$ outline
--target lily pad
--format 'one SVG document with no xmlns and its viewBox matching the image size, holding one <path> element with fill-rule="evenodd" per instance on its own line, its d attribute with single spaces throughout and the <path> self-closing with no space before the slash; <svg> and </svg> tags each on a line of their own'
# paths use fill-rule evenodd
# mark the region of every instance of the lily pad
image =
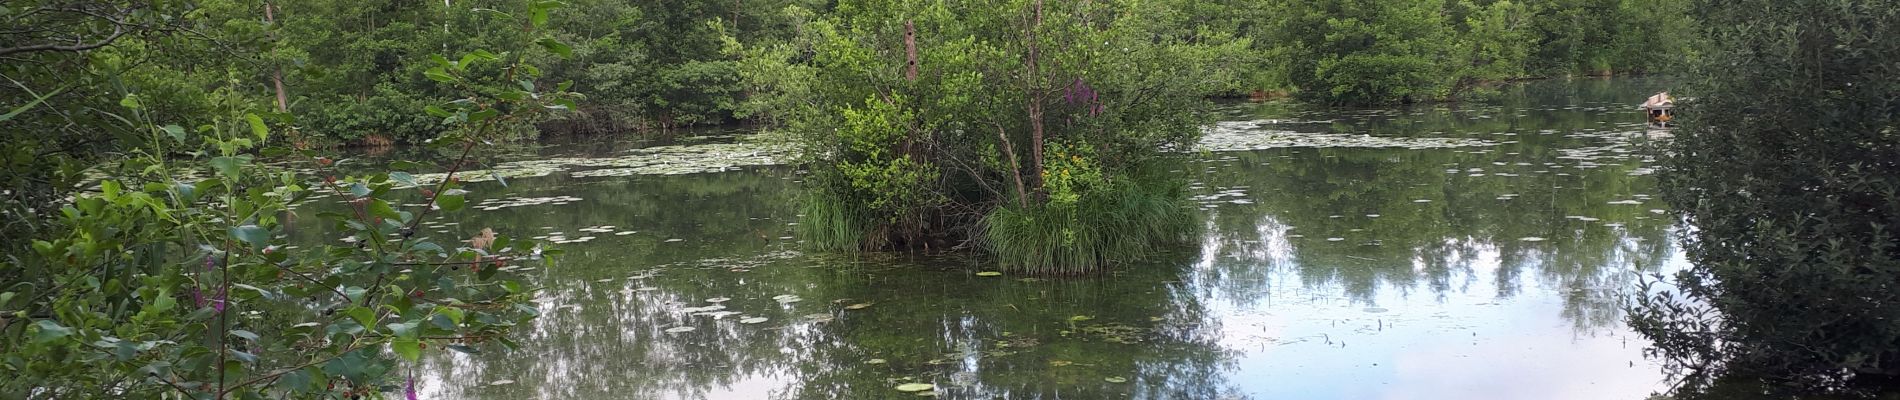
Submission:
<svg viewBox="0 0 1900 400">
<path fill-rule="evenodd" d="M 731 298 L 719 297 L 712 298 L 706 299 L 707 302 L 712 303 L 722 303 L 731 300 Z"/>
<path fill-rule="evenodd" d="M 1126 383 L 1127 379 L 1123 377 L 1107 377 L 1103 378 L 1104 381 L 1110 383 Z"/>
<path fill-rule="evenodd" d="M 497 380 L 489 383 L 490 386 L 495 386 L 508 385 L 516 382 L 512 380 L 508 380 L 504 379 L 505 380 Z"/>
<path fill-rule="evenodd" d="M 690 332 L 696 330 L 696 328 L 688 326 L 679 326 L 681 327 L 676 327 L 665 329 L 664 332 L 669 333 L 679 333 Z"/>
<path fill-rule="evenodd" d="M 1537 242 L 1546 241 L 1546 238 L 1538 237 L 1525 237 L 1520 239 L 1521 241 L 1530 242 Z"/>
<path fill-rule="evenodd" d="M 858 310 L 862 309 L 867 308 L 873 305 L 873 303 L 857 303 L 859 304 L 854 304 L 843 307 L 847 310 Z"/>
<path fill-rule="evenodd" d="M 975 274 L 976 276 L 987 277 L 1001 276 L 1002 274 L 1001 272 L 993 271 L 982 271 Z"/>
<path fill-rule="evenodd" d="M 763 317 L 751 317 L 749 318 L 745 318 L 738 321 L 743 324 L 756 324 L 765 322 L 769 321 L 769 318 Z"/>
<path fill-rule="evenodd" d="M 866 364 L 884 364 L 888 362 L 887 360 L 879 358 L 875 358 L 865 361 Z"/>
<path fill-rule="evenodd" d="M 896 389 L 903 392 L 917 392 L 935 389 L 934 384 L 924 383 L 905 383 L 907 384 L 898 385 Z"/>
</svg>

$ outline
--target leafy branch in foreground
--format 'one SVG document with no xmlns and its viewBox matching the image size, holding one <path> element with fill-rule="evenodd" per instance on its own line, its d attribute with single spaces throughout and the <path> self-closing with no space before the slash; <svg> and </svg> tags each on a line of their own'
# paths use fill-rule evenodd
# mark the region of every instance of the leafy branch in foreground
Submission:
<svg viewBox="0 0 1900 400">
<path fill-rule="evenodd" d="M 425 111 L 455 128 L 437 141 L 460 151 L 440 181 L 424 186 L 415 181 L 416 162 L 395 162 L 387 173 L 338 177 L 337 162 L 309 150 L 272 147 L 271 121 L 286 122 L 288 116 L 247 114 L 250 104 L 230 104 L 226 115 L 196 128 L 160 124 L 136 94 L 120 102 L 147 139 L 120 167 L 129 174 L 103 180 L 95 191 L 75 195 L 58 216 L 60 231 L 32 241 L 33 252 L 4 259 L 5 281 L 0 283 L 0 375 L 0 396 L 15 398 L 307 398 L 363 395 L 415 387 L 401 379 L 429 347 L 477 353 L 487 344 L 513 347 L 506 335 L 512 327 L 538 315 L 531 303 L 533 288 L 509 272 L 524 261 L 545 261 L 556 252 L 483 229 L 465 240 L 419 233 L 417 227 L 432 214 L 462 210 L 468 192 L 455 177 L 475 150 L 512 126 L 574 108 L 566 83 L 541 91 L 529 53 L 475 50 L 452 62 L 438 55 L 428 76 L 468 95 Z M 290 238 L 309 213 L 328 224 L 324 245 Z M 264 162 L 287 157 L 313 163 L 316 178 Z M 556 2 L 532 2 L 529 26 L 539 28 Z M 561 43 L 545 38 L 537 43 L 558 55 Z"/>
</svg>

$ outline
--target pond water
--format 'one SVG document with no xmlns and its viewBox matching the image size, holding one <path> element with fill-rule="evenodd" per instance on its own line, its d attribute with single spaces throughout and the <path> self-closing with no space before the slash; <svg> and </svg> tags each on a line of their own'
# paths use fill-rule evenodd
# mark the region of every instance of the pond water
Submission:
<svg viewBox="0 0 1900 400">
<path fill-rule="evenodd" d="M 486 226 L 519 236 L 551 236 L 568 252 L 557 265 L 526 272 L 543 287 L 539 320 L 519 331 L 520 350 L 472 355 L 441 351 L 426 359 L 417 379 L 424 398 L 507 399 L 655 398 L 666 399 L 998 398 L 1089 399 L 1642 399 L 1665 385 L 1657 367 L 1641 357 L 1646 342 L 1623 325 L 1621 308 L 1639 278 L 1684 264 L 1640 148 L 1652 138 L 1633 106 L 1668 83 L 1657 79 L 1541 81 L 1505 89 L 1495 101 L 1410 108 L 1330 110 L 1288 103 L 1222 104 L 1221 143 L 1279 135 L 1274 146 L 1210 146 L 1183 166 L 1205 214 L 1200 244 L 1149 262 L 1122 266 L 1108 276 L 1060 279 L 976 275 L 993 267 L 977 258 L 896 254 L 849 256 L 801 253 L 793 233 L 799 174 L 783 166 L 747 166 L 684 174 L 542 174 L 471 185 L 478 209 L 432 228 L 444 235 L 466 236 Z M 591 141 L 501 156 L 523 159 L 618 156 L 625 146 Z M 896 389 L 915 382 L 932 385 L 915 393 Z"/>
</svg>

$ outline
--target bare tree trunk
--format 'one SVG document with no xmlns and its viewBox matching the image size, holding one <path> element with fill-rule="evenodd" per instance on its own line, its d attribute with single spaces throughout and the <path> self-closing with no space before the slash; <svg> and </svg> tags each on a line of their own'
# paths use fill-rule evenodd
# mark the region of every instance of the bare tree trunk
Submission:
<svg viewBox="0 0 1900 400">
<path fill-rule="evenodd" d="M 272 80 L 275 92 L 277 111 L 281 113 L 287 112 L 287 96 L 283 80 L 281 66 L 275 68 L 272 75 Z M 266 21 L 275 27 L 273 7 L 271 4 L 265 2 L 264 7 Z"/>
<path fill-rule="evenodd" d="M 1027 69 L 1025 86 L 1028 96 L 1027 112 L 1031 128 L 1031 152 L 1032 164 L 1031 173 L 1032 185 L 1039 198 L 1044 184 L 1042 177 L 1044 172 L 1044 127 L 1043 118 L 1044 114 L 1040 84 L 1042 79 L 1039 63 L 1040 51 L 1037 33 L 1043 18 L 1043 0 L 1035 0 L 1033 7 L 1033 17 L 1027 31 L 1027 55 L 1026 65 Z"/>
<path fill-rule="evenodd" d="M 1008 159 L 1014 181 L 1016 192 L 1016 196 L 1019 207 L 1027 207 L 1026 191 L 1019 160 L 1013 149 L 1012 143 L 1003 127 L 999 124 L 995 124 L 999 136 L 999 140 L 1003 146 L 1003 150 Z"/>
<path fill-rule="evenodd" d="M 919 71 L 919 61 L 918 50 L 916 42 L 916 34 L 913 22 L 907 20 L 904 25 L 905 29 L 905 35 L 904 40 L 907 56 L 907 62 L 906 79 L 913 82 L 918 79 Z"/>
</svg>

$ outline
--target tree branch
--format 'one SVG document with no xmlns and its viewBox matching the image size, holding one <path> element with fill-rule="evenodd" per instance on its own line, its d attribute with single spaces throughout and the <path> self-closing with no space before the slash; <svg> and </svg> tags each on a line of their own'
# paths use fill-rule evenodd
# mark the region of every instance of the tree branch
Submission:
<svg viewBox="0 0 1900 400">
<path fill-rule="evenodd" d="M 125 26 L 122 22 L 114 20 L 114 31 L 111 35 L 100 41 L 88 44 L 65 45 L 43 44 L 0 48 L 0 56 L 5 56 L 20 53 L 52 51 L 77 52 L 91 50 L 109 45 L 126 34 Z"/>
</svg>

